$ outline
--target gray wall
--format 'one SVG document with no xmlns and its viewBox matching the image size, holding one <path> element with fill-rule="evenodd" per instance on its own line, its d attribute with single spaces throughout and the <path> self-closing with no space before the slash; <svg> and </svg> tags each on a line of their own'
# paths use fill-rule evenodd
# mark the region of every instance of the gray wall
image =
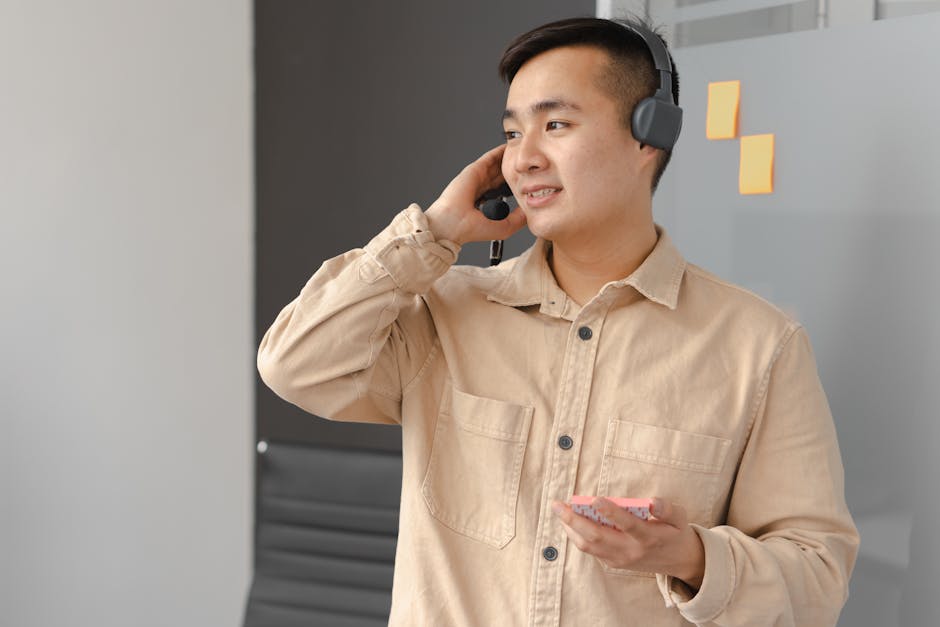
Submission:
<svg viewBox="0 0 940 627">
<path fill-rule="evenodd" d="M 0 624 L 22 627 L 231 626 L 240 622 L 249 576 L 251 522 L 251 454 L 254 340 L 251 321 L 252 271 L 251 16 L 248 2 L 1 0 L 0 7 L 0 265 L 3 269 L 0 393 Z"/>
<path fill-rule="evenodd" d="M 936 291 L 938 262 L 934 251 L 940 234 L 940 149 L 940 86 L 932 72 L 940 53 L 940 13 L 839 28 L 679 49 L 675 55 L 681 75 L 685 126 L 674 158 L 655 201 L 655 211 L 690 260 L 760 294 L 793 313 L 808 328 L 833 411 L 845 463 L 847 499 L 862 533 L 861 552 L 841 626 L 890 627 L 897 625 L 940 625 L 935 597 L 940 566 L 940 539 L 928 532 L 940 517 L 936 448 L 940 439 L 936 380 L 940 379 L 940 294 Z M 737 189 L 739 141 L 707 141 L 704 128 L 708 81 L 741 79 L 740 134 L 776 133 L 775 191 L 772 195 L 741 196 Z"/>
</svg>

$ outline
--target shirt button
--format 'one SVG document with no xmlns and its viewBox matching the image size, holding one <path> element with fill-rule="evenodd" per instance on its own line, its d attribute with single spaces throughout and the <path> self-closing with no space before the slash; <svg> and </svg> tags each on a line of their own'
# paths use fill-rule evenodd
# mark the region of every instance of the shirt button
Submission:
<svg viewBox="0 0 940 627">
<path fill-rule="evenodd" d="M 592 335 L 592 330 L 586 326 L 581 326 L 578 331 L 579 337 L 583 340 L 587 341 L 587 340 L 591 339 Z"/>
<path fill-rule="evenodd" d="M 558 552 L 554 547 L 550 546 L 543 550 L 543 557 L 548 561 L 553 561 L 557 558 Z"/>
<path fill-rule="evenodd" d="M 558 440 L 558 444 L 562 449 L 567 450 L 573 446 L 573 442 L 572 438 L 567 435 L 562 435 Z"/>
</svg>

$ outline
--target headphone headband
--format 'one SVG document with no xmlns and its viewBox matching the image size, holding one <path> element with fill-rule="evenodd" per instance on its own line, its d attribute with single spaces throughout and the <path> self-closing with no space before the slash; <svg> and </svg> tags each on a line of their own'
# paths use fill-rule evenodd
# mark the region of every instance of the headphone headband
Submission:
<svg viewBox="0 0 940 627">
<path fill-rule="evenodd" d="M 661 73 L 665 72 L 669 74 L 668 78 L 661 75 L 661 89 L 671 96 L 672 90 L 672 74 L 673 70 L 671 60 L 667 50 L 662 41 L 656 34 L 644 28 L 625 22 L 617 21 L 620 25 L 643 38 L 650 52 L 653 59 L 655 68 Z"/>
</svg>

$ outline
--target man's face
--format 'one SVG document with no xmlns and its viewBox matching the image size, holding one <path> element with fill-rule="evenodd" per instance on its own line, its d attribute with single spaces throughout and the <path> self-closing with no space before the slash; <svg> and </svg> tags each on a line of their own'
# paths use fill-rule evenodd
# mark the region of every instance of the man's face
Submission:
<svg viewBox="0 0 940 627">
<path fill-rule="evenodd" d="M 510 84 L 504 121 L 507 143 L 502 163 L 502 172 L 526 216 L 528 227 L 536 236 L 555 241 L 588 245 L 649 219 L 650 185 L 657 152 L 650 148 L 643 149 L 622 124 L 620 104 L 598 86 L 598 78 L 607 67 L 607 53 L 595 47 L 578 46 L 556 48 L 533 57 L 520 68 Z"/>
</svg>

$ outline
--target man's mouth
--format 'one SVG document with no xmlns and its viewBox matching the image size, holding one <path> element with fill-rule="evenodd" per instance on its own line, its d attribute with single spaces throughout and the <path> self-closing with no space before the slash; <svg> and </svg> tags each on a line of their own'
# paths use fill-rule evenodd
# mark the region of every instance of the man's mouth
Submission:
<svg viewBox="0 0 940 627">
<path fill-rule="evenodd" d="M 561 190 L 558 188 L 543 188 L 533 192 L 527 193 L 526 196 L 530 198 L 540 198 L 548 196 Z"/>
</svg>

